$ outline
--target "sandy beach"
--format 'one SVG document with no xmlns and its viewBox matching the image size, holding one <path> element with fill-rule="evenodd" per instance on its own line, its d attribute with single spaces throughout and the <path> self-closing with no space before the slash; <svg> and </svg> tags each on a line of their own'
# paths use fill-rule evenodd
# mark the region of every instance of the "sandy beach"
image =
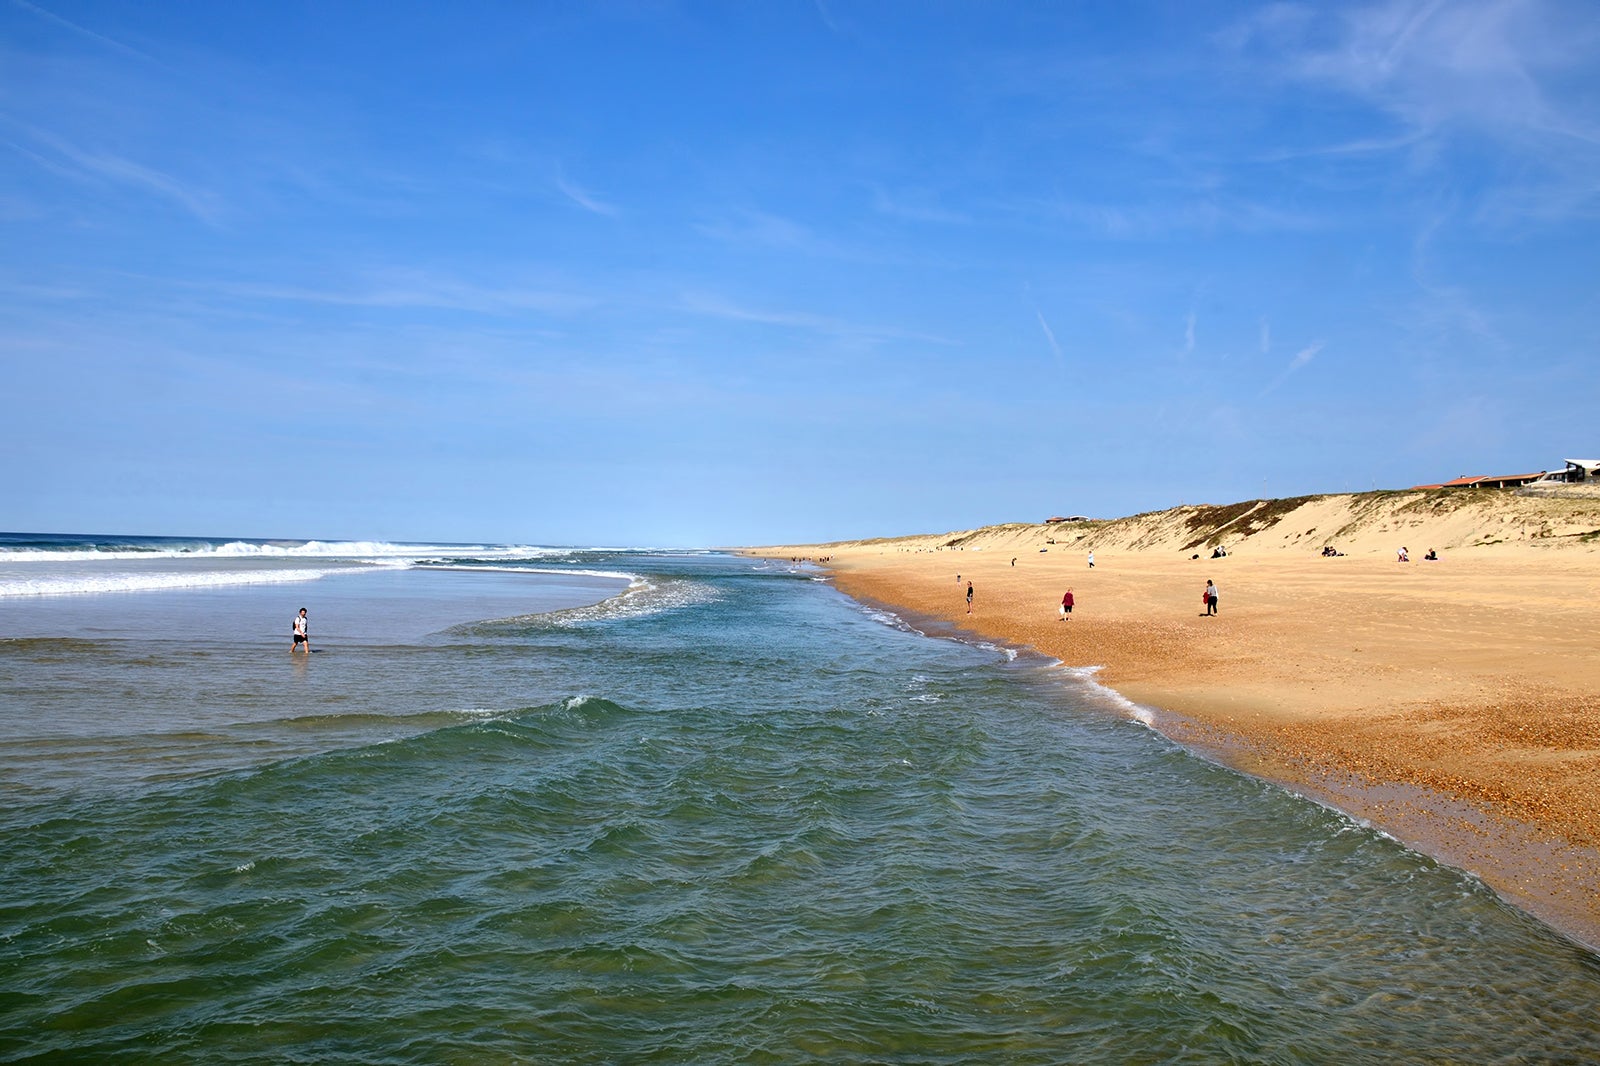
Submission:
<svg viewBox="0 0 1600 1066">
<path fill-rule="evenodd" d="M 1492 490 L 1355 494 L 1176 509 L 1123 519 L 993 527 L 938 535 L 758 549 L 759 554 L 820 560 L 844 593 L 918 617 L 933 632 L 954 630 L 1037 650 L 1071 667 L 1097 667 L 1096 679 L 1140 705 L 1156 728 L 1187 747 L 1350 812 L 1433 857 L 1476 874 L 1503 896 L 1591 947 L 1600 946 L 1600 495 L 1577 491 L 1535 497 Z M 1208 616 L 1201 596 L 1208 579 L 1219 588 L 1218 614 Z M 1058 608 L 1069 587 L 1076 601 L 1070 620 Z"/>
</svg>

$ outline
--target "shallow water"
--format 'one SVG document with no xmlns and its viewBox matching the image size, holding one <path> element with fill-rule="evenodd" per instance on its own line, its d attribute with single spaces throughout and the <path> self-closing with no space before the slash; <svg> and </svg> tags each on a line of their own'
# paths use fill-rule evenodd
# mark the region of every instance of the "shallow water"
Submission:
<svg viewBox="0 0 1600 1066">
<path fill-rule="evenodd" d="M 0 1057 L 138 1061 L 436 1061 L 1581 1062 L 1600 1056 L 1600 960 L 1502 903 L 1481 885 L 1333 812 L 1190 756 L 1127 717 L 1118 700 L 1048 663 L 916 634 L 850 602 L 808 574 L 725 556 L 574 553 L 536 563 L 572 574 L 394 568 L 333 573 L 298 584 L 12 598 L 0 656 Z M 309 605 L 316 656 L 288 655 L 288 617 Z"/>
</svg>

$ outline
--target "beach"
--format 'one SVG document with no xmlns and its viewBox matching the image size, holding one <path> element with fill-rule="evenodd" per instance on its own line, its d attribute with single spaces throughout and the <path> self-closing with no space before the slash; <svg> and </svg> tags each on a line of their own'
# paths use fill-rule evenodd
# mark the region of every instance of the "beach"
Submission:
<svg viewBox="0 0 1600 1066">
<path fill-rule="evenodd" d="M 1001 526 L 952 534 L 765 549 L 769 554 L 819 558 L 845 594 L 917 617 L 934 632 L 972 635 L 1039 650 L 1069 667 L 1094 668 L 1097 680 L 1130 699 L 1157 730 L 1219 761 L 1347 811 L 1429 855 L 1477 875 L 1507 899 L 1590 946 L 1600 944 L 1600 617 L 1600 499 L 1580 492 L 1554 498 L 1484 494 L 1394 493 L 1251 502 L 1253 508 L 1182 508 L 1115 521 Z M 1208 579 L 1219 588 L 1218 614 L 1209 617 L 1201 596 Z M 1076 601 L 1069 621 L 1058 606 L 1069 587 Z"/>
<path fill-rule="evenodd" d="M 13 631 L 0 637 L 0 892 L 7 901 L 0 979 L 0 1059 L 177 1063 L 311 1061 L 1008 1061 L 1567 1062 L 1600 1054 L 1596 953 L 1468 875 L 1323 802 L 1222 766 L 1204 745 L 1254 733 L 1130 704 L 1107 681 L 1154 707 L 1179 704 L 1185 669 L 1215 680 L 1216 720 L 1250 715 L 1260 690 L 1228 685 L 1269 634 L 1293 629 L 1262 605 L 1296 570 L 1237 556 L 1181 564 L 1120 546 L 1116 524 L 1101 524 L 1096 570 L 1054 530 L 1024 559 L 1018 531 L 977 532 L 958 549 L 879 546 L 833 562 L 852 600 L 813 566 L 709 551 L 0 534 L 0 600 Z M 1443 580 L 1436 571 L 1386 579 L 1378 558 L 1329 559 L 1352 582 Z M 1211 576 L 1222 589 L 1220 615 L 1200 618 L 1196 582 Z M 290 652 L 289 621 L 307 607 L 313 655 Z M 1096 674 L 1020 650 L 1025 643 L 1105 664 Z M 1057 621 L 1060 576 L 1080 593 L 1073 621 Z M 1149 645 L 1169 667 L 1137 681 Z"/>
</svg>

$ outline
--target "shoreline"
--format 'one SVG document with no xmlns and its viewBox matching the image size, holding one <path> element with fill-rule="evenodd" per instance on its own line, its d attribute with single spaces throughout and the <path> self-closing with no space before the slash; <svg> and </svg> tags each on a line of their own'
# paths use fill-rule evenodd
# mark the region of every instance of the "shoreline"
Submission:
<svg viewBox="0 0 1600 1066">
<path fill-rule="evenodd" d="M 1010 526 L 953 535 L 744 550 L 747 555 L 812 559 L 843 594 L 908 618 L 925 617 L 962 635 L 1043 654 L 1070 668 L 1097 667 L 1095 681 L 1150 713 L 1152 728 L 1202 757 L 1290 790 L 1376 828 L 1422 854 L 1476 877 L 1505 900 L 1592 952 L 1600 952 L 1600 652 L 1600 554 L 1591 535 L 1576 543 L 1444 544 L 1441 561 L 1398 563 L 1391 549 L 1352 538 L 1347 555 L 1326 559 L 1298 544 L 1286 552 L 1275 539 L 1229 540 L 1227 558 L 1202 558 L 1185 543 L 1137 543 L 1166 513 L 1138 517 L 1145 531 L 1116 544 L 1099 529 L 1064 547 L 1059 526 Z M 1209 578 L 1221 588 L 1218 616 L 1206 616 L 1199 592 Z M 1057 605 L 1068 586 L 1077 598 L 1072 618 L 1062 620 Z M 1096 567 L 1088 569 L 1084 542 L 1095 541 Z M 965 601 L 968 581 L 976 588 L 971 614 Z"/>
<path fill-rule="evenodd" d="M 820 564 L 841 593 L 867 606 L 890 613 L 931 639 L 979 639 L 1056 661 L 1063 670 L 1094 670 L 1093 682 L 1145 714 L 1138 720 L 1170 741 L 1197 756 L 1341 812 L 1424 855 L 1479 879 L 1508 903 L 1528 913 L 1589 951 L 1600 955 L 1600 850 L 1553 839 L 1548 829 L 1476 805 L 1441 790 L 1396 780 L 1376 780 L 1344 767 L 1309 762 L 1246 732 L 1233 731 L 1169 707 L 1149 705 L 1102 681 L 1102 664 L 1073 664 L 1026 643 L 1020 645 L 982 626 L 964 627 L 955 616 L 928 613 L 876 597 L 853 593 L 828 564 Z"/>
</svg>

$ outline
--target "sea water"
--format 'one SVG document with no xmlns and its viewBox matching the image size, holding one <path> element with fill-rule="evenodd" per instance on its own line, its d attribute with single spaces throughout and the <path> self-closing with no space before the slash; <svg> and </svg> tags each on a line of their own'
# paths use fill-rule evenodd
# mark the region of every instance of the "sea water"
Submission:
<svg viewBox="0 0 1600 1066">
<path fill-rule="evenodd" d="M 5 1061 L 244 1062 L 1588 1062 L 1600 1057 L 1600 958 L 1503 903 L 1480 884 L 1328 809 L 1190 755 L 1138 723 L 1119 699 L 1044 659 L 926 635 L 845 598 L 806 568 L 719 555 L 479 546 L 16 537 L 0 540 L 0 1055 Z M 307 606 L 313 653 L 290 653 L 290 619 Z"/>
</svg>

